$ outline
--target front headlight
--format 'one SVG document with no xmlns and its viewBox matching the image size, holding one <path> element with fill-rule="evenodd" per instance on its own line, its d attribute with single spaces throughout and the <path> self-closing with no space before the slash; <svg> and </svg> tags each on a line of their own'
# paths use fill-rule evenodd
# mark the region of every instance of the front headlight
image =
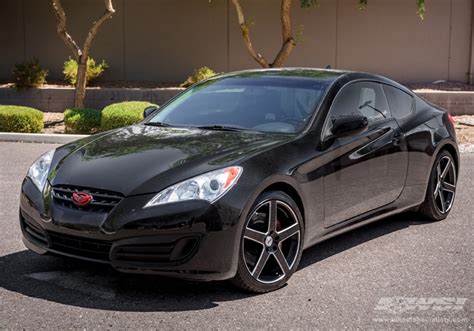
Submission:
<svg viewBox="0 0 474 331">
<path fill-rule="evenodd" d="M 236 183 L 242 172 L 242 168 L 238 166 L 234 166 L 222 169 L 206 173 L 184 181 L 171 186 L 162 191 L 152 198 L 144 207 L 145 208 L 179 201 L 194 200 L 205 200 L 212 203 L 224 195 Z"/>
<path fill-rule="evenodd" d="M 27 175 L 32 181 L 41 193 L 46 183 L 46 182 L 50 167 L 55 150 L 52 150 L 40 156 L 31 166 L 28 171 Z"/>
</svg>

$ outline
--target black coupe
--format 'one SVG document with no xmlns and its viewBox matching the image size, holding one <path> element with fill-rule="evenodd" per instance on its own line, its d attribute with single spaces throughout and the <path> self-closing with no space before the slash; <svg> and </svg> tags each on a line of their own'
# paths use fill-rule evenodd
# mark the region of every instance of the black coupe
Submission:
<svg viewBox="0 0 474 331">
<path fill-rule="evenodd" d="M 143 123 L 94 135 L 65 145 L 43 155 L 32 165 L 22 185 L 20 215 L 24 243 L 31 250 L 41 254 L 49 253 L 105 263 L 123 272 L 149 273 L 200 280 L 231 280 L 241 288 L 255 292 L 266 292 L 282 287 L 297 269 L 303 250 L 320 241 L 387 216 L 413 209 L 430 220 L 445 219 L 453 206 L 459 165 L 459 157 L 452 117 L 446 112 L 427 102 L 405 87 L 389 79 L 366 73 L 295 68 L 244 71 L 220 75 L 192 86 L 160 108 L 147 108 Z"/>
</svg>

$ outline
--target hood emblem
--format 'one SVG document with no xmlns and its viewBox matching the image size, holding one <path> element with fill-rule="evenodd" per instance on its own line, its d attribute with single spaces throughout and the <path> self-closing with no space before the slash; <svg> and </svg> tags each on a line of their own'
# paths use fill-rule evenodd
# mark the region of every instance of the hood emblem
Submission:
<svg viewBox="0 0 474 331">
<path fill-rule="evenodd" d="M 92 195 L 89 194 L 84 192 L 74 192 L 72 195 L 72 202 L 76 205 L 80 207 L 88 205 L 93 199 Z"/>
</svg>

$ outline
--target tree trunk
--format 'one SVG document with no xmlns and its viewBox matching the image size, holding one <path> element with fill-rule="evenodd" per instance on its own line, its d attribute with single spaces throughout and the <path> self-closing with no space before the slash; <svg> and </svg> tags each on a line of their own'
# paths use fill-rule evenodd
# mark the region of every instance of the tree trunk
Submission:
<svg viewBox="0 0 474 331">
<path fill-rule="evenodd" d="M 265 68 L 269 68 L 271 66 L 266 59 L 259 53 L 255 50 L 252 44 L 250 36 L 250 32 L 248 24 L 246 21 L 244 13 L 239 0 L 231 0 L 236 10 L 238 21 L 241 29 L 243 40 L 244 38 L 244 43 L 249 53 L 255 61 Z"/>
<path fill-rule="evenodd" d="M 281 67 L 285 63 L 294 47 L 296 46 L 296 42 L 292 35 L 291 24 L 291 10 L 292 0 L 282 0 L 281 7 L 281 14 L 282 36 L 283 41 L 282 46 L 271 67 Z"/>
<path fill-rule="evenodd" d="M 80 48 L 67 31 L 66 26 L 66 15 L 62 5 L 61 0 L 50 0 L 57 20 L 57 30 L 59 35 L 66 45 L 72 52 L 78 64 L 76 87 L 75 96 L 74 107 L 79 108 L 84 108 L 84 101 L 86 90 L 86 84 L 87 62 L 92 44 L 92 42 L 101 26 L 107 19 L 111 18 L 115 10 L 114 11 L 112 0 L 104 0 L 105 10 L 103 14 L 94 22 L 89 30 L 81 50 Z"/>
<path fill-rule="evenodd" d="M 86 82 L 87 64 L 87 60 L 83 60 L 86 58 L 82 57 L 81 57 L 79 62 L 78 64 L 77 77 L 75 95 L 74 107 L 77 108 L 84 108 L 84 101 L 86 90 Z"/>
<path fill-rule="evenodd" d="M 231 0 L 236 10 L 237 16 L 245 46 L 246 46 L 247 50 L 254 60 L 264 68 L 280 67 L 285 63 L 294 47 L 296 46 L 296 41 L 292 35 L 291 26 L 291 10 L 292 0 L 281 0 L 281 15 L 282 35 L 283 39 L 281 48 L 279 52 L 272 63 L 269 63 L 266 58 L 256 51 L 251 40 L 249 26 L 245 18 L 245 15 L 239 0 Z"/>
</svg>

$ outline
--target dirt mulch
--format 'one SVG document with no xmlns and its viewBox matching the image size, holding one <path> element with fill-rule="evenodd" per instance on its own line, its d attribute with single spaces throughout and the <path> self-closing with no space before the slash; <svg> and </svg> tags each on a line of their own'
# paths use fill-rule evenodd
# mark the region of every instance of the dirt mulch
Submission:
<svg viewBox="0 0 474 331">
<path fill-rule="evenodd" d="M 466 83 L 453 81 L 439 81 L 431 83 L 422 83 L 406 84 L 404 85 L 413 90 L 417 90 L 418 92 L 427 91 L 458 91 L 456 92 L 463 91 L 474 91 L 474 85 L 470 85 Z"/>
<path fill-rule="evenodd" d="M 55 113 L 47 112 L 49 113 L 44 113 L 44 128 L 43 133 L 53 134 L 60 133 L 65 133 L 64 117 L 63 113 Z"/>
<path fill-rule="evenodd" d="M 455 122 L 455 126 L 458 142 L 460 144 L 474 144 L 474 115 L 465 115 L 461 116 L 454 116 Z"/>
<path fill-rule="evenodd" d="M 464 115 L 462 116 L 454 116 L 458 142 L 461 144 L 474 144 L 474 116 L 470 115 Z M 44 118 L 45 128 L 42 133 L 65 133 L 64 117 L 62 113 L 44 113 Z"/>
</svg>

